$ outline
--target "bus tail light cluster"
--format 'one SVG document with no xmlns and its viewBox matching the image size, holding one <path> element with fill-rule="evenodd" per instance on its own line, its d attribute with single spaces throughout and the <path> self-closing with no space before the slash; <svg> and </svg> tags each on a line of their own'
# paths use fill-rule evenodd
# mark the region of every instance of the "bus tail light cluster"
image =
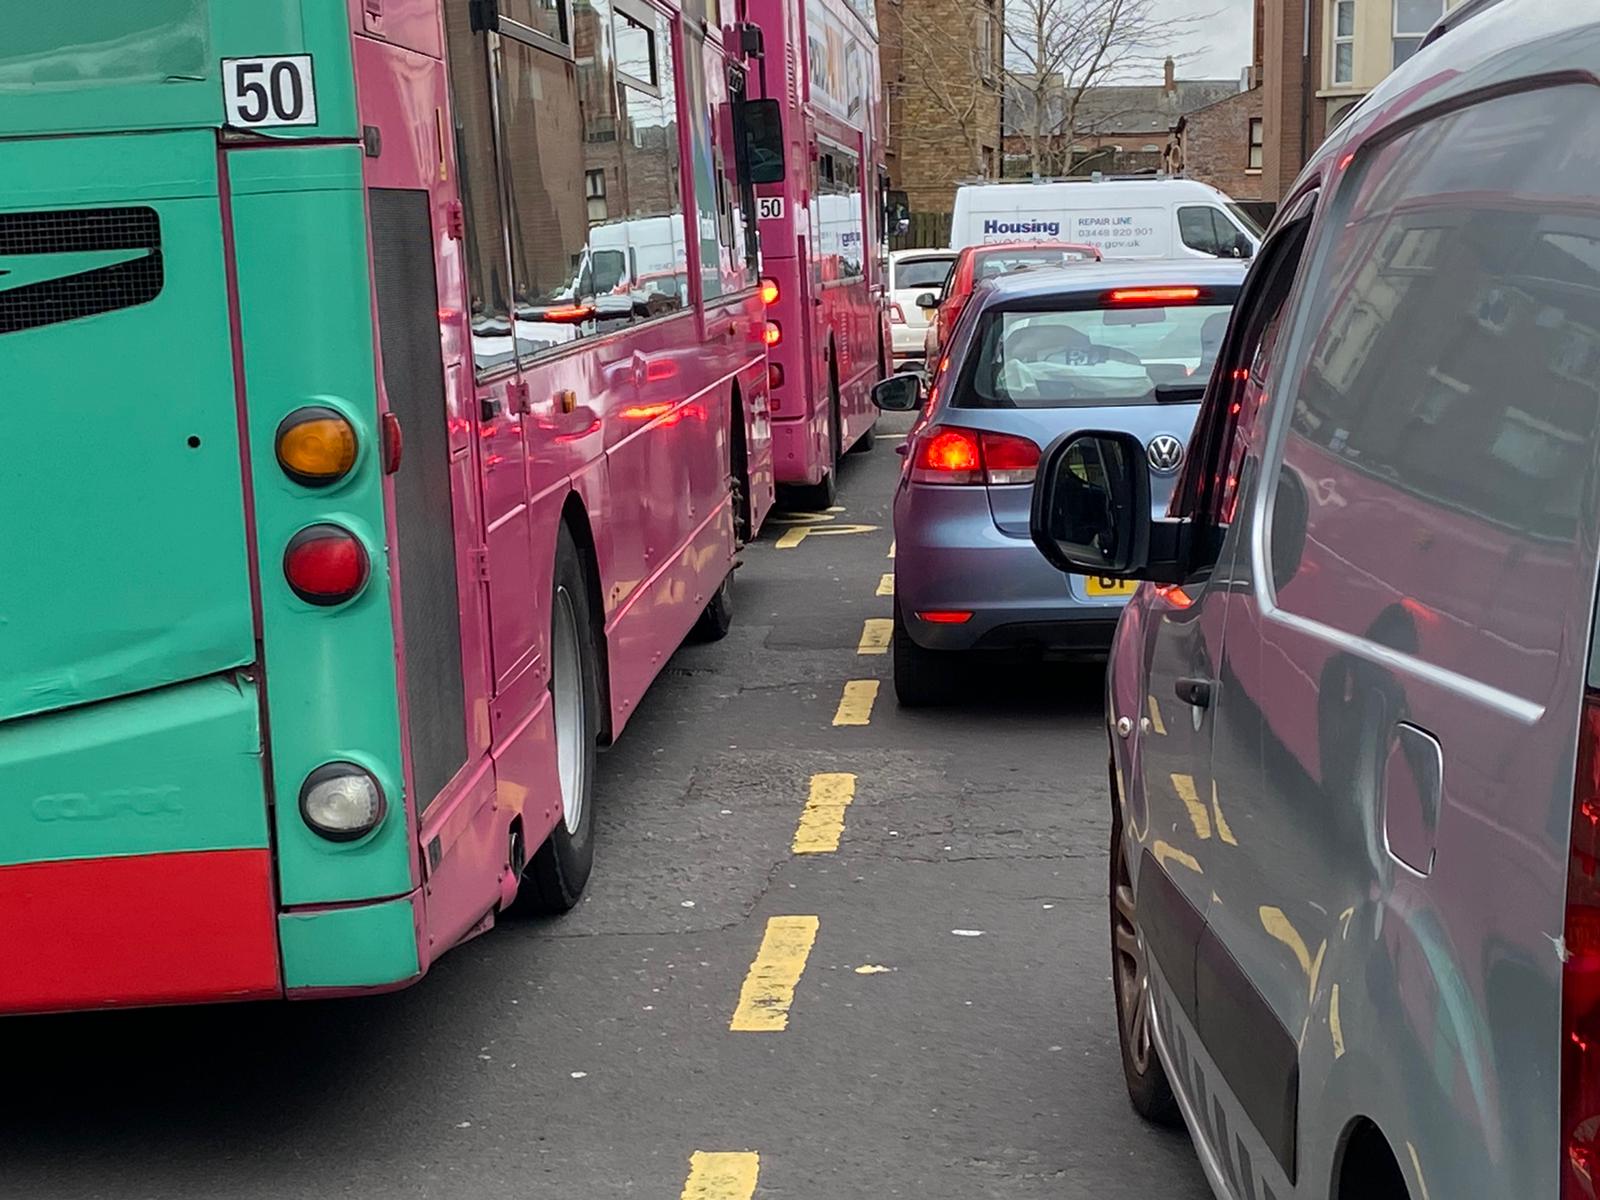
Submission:
<svg viewBox="0 0 1600 1200">
<path fill-rule="evenodd" d="M 1562 993 L 1560 1106 L 1561 1110 L 1561 1200 L 1592 1200 L 1600 1189 L 1600 691 L 1590 690 L 1585 696 L 1580 723 L 1567 880 Z"/>
<path fill-rule="evenodd" d="M 958 426 L 942 425 L 928 428 L 918 435 L 912 454 L 911 478 L 913 482 L 951 486 L 968 485 L 1006 485 L 1031 484 L 1034 480 L 1040 455 L 1039 447 L 1029 439 L 1014 435 L 966 429 Z"/>
<path fill-rule="evenodd" d="M 762 331 L 762 341 L 769 348 L 779 345 L 782 341 L 783 336 L 781 327 L 777 321 L 767 321 Z"/>
<path fill-rule="evenodd" d="M 772 305 L 778 301 L 780 294 L 780 288 L 776 279 L 769 277 L 762 277 L 759 284 L 759 293 L 761 301 L 766 305 Z"/>
<path fill-rule="evenodd" d="M 309 487 L 326 487 L 344 478 L 355 465 L 359 445 L 355 429 L 346 417 L 334 409 L 323 406 L 306 406 L 293 411 L 278 426 L 275 437 L 275 447 L 278 463 L 286 475 L 297 483 Z"/>
<path fill-rule="evenodd" d="M 784 374 L 782 365 L 776 362 L 769 362 L 767 368 L 767 381 L 769 392 L 781 388 L 784 381 Z"/>
<path fill-rule="evenodd" d="M 338 842 L 353 841 L 365 836 L 380 824 L 386 812 L 386 801 L 381 787 L 372 773 L 349 761 L 335 761 L 320 766 L 308 775 L 301 788 L 299 802 L 302 818 L 310 829 L 325 839 Z"/>
<path fill-rule="evenodd" d="M 283 568 L 289 586 L 299 598 L 310 604 L 323 607 L 338 605 L 354 598 L 364 587 L 370 574 L 370 561 L 365 547 L 354 533 L 338 524 L 322 523 L 302 529 L 291 538 L 284 555 Z"/>
</svg>

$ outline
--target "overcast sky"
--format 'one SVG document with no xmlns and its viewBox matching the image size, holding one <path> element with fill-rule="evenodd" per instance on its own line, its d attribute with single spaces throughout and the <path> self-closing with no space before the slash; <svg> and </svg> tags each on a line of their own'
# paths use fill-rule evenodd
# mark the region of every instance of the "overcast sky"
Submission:
<svg viewBox="0 0 1600 1200">
<path fill-rule="evenodd" d="M 1211 14 L 1182 39 L 1177 49 L 1193 56 L 1178 69 L 1181 78 L 1237 78 L 1241 69 L 1250 64 L 1252 51 L 1252 0 L 1156 0 L 1159 7 L 1171 10 L 1174 16 L 1193 16 Z"/>
</svg>

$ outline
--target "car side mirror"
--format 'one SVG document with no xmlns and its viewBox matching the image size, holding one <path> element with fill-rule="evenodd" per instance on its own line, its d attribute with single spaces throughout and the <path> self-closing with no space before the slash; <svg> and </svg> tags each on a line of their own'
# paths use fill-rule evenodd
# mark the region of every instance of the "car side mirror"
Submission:
<svg viewBox="0 0 1600 1200">
<path fill-rule="evenodd" d="M 940 300 L 938 294 L 932 291 L 928 291 L 917 296 L 915 302 L 916 306 L 921 309 L 935 309 L 939 306 Z"/>
<path fill-rule="evenodd" d="M 1247 260 L 1253 258 L 1254 250 L 1251 240 L 1242 233 L 1235 236 L 1234 250 L 1236 258 Z"/>
<path fill-rule="evenodd" d="M 920 407 L 921 397 L 921 376 L 914 372 L 904 372 L 893 376 L 874 385 L 870 397 L 877 408 L 886 412 L 905 412 L 914 411 Z"/>
</svg>

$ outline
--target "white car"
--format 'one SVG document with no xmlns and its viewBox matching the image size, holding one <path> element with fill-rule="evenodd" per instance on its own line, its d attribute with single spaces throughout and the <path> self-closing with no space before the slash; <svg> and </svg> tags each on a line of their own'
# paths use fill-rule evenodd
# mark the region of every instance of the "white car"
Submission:
<svg viewBox="0 0 1600 1200">
<path fill-rule="evenodd" d="M 956 256 L 955 251 L 943 249 L 915 249 L 891 252 L 889 263 L 890 315 L 894 364 L 897 369 L 908 360 L 921 360 L 924 356 L 924 340 L 932 310 L 920 310 L 915 303 L 918 296 L 928 292 L 941 293 Z"/>
</svg>

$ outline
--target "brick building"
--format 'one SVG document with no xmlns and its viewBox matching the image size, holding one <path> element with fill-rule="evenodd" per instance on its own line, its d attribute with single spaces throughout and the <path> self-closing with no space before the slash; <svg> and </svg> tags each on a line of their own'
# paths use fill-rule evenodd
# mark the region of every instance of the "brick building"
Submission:
<svg viewBox="0 0 1600 1200">
<path fill-rule="evenodd" d="M 1262 88 L 1252 87 L 1179 117 L 1166 148 L 1166 168 L 1169 173 L 1201 181 L 1240 201 L 1260 202 L 1279 198 L 1263 194 L 1264 108 Z"/>
<path fill-rule="evenodd" d="M 996 176 L 999 170 L 1003 0 L 877 0 L 880 64 L 887 100 L 888 119 L 886 153 L 892 188 L 905 190 L 912 212 L 950 212 L 956 185 L 963 180 Z"/>
<path fill-rule="evenodd" d="M 1165 167 L 1169 136 L 1181 117 L 1238 94 L 1240 86 L 1238 79 L 1179 80 L 1173 60 L 1166 60 L 1163 83 L 1152 85 L 1101 85 L 1086 89 L 1075 112 L 1068 118 L 1066 94 L 1059 84 L 1044 91 L 1044 136 L 1037 165 L 1040 176 L 1084 175 L 1097 171 L 1109 174 L 1156 173 Z M 1008 87 L 1006 106 L 1006 175 L 1026 176 L 1033 172 L 1031 118 L 1037 92 L 1025 78 Z"/>
</svg>

